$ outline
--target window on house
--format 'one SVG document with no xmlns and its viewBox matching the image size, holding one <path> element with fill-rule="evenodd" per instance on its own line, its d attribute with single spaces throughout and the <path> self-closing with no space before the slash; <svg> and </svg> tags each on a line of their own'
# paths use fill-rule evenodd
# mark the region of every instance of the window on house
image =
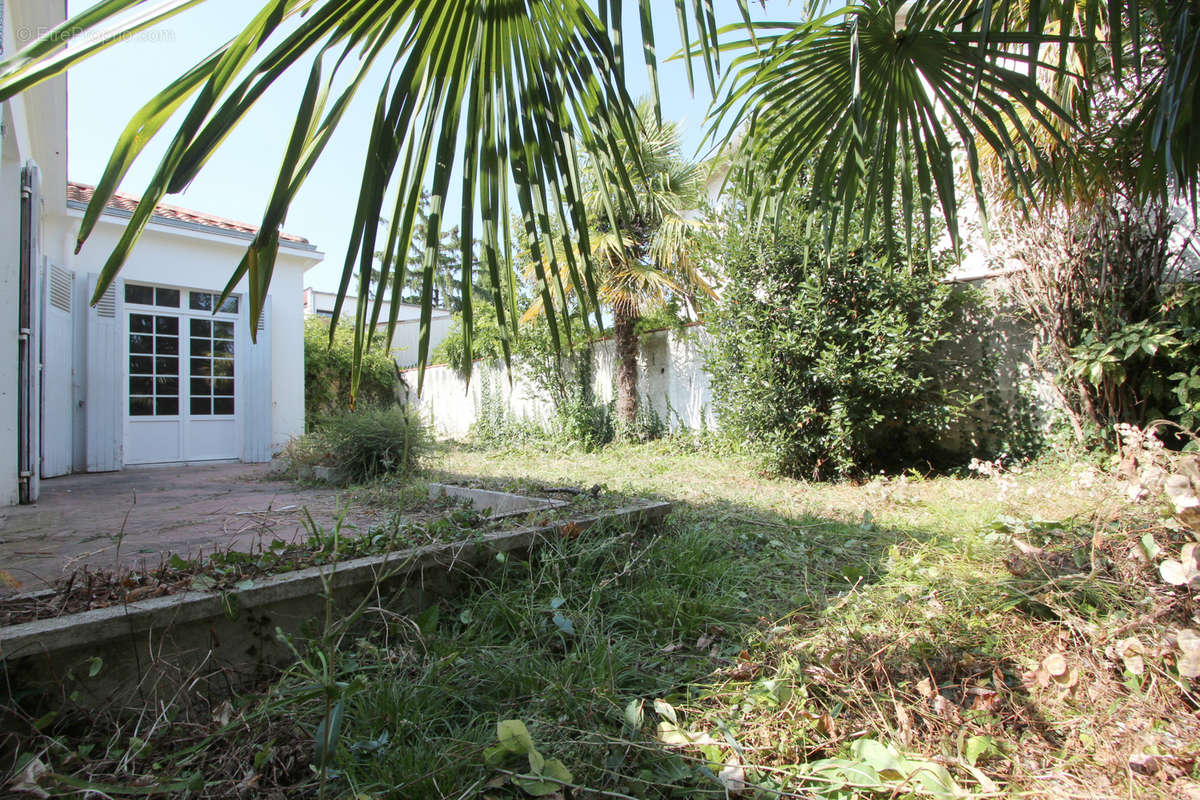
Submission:
<svg viewBox="0 0 1200 800">
<path fill-rule="evenodd" d="M 203 311 L 213 311 L 220 298 L 219 294 L 191 291 L 189 295 L 189 309 Z M 219 313 L 229 313 L 234 314 L 238 313 L 240 304 L 238 296 L 231 296 L 219 307 Z"/>
<path fill-rule="evenodd" d="M 130 304 L 176 308 L 180 307 L 181 290 L 127 283 L 125 287 L 125 302 Z"/>
</svg>

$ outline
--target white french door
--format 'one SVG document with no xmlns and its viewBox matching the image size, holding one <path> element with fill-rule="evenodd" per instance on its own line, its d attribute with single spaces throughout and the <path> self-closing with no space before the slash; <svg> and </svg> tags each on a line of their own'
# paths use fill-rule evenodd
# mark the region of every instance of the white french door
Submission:
<svg viewBox="0 0 1200 800">
<path fill-rule="evenodd" d="M 130 283 L 124 285 L 124 305 L 127 336 L 126 360 L 127 385 L 124 464 L 149 464 L 241 458 L 242 453 L 238 325 L 240 298 L 232 297 L 214 313 L 219 293 Z"/>
</svg>

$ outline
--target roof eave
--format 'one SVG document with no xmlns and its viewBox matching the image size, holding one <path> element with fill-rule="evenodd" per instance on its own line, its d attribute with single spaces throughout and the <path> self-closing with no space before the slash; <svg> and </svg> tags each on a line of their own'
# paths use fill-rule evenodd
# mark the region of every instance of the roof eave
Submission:
<svg viewBox="0 0 1200 800">
<path fill-rule="evenodd" d="M 211 235 L 247 242 L 255 240 L 256 234 L 176 219 L 154 214 L 149 221 L 155 225 Z M 280 249 L 288 249 L 312 258 L 323 259 L 325 255 L 311 242 L 296 242 L 291 240 L 279 238 Z M 133 212 L 108 207 L 104 209 L 103 216 L 124 220 L 132 219 Z M 67 200 L 67 209 L 81 213 L 87 210 L 88 204 L 77 200 Z"/>
</svg>

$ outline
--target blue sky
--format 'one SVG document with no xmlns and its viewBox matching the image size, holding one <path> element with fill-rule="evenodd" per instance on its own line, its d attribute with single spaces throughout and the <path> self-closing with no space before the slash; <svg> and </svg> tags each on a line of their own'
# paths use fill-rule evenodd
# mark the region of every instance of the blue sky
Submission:
<svg viewBox="0 0 1200 800">
<path fill-rule="evenodd" d="M 130 117 L 157 92 L 237 32 L 261 4 L 252 0 L 211 0 L 168 21 L 162 26 L 118 45 L 74 68 L 69 75 L 70 179 L 93 184 L 99 179 L 112 147 Z M 166 202 L 246 222 L 259 221 L 274 182 L 306 75 L 296 71 L 264 97 L 183 194 L 168 197 Z M 327 254 L 326 262 L 308 273 L 306 283 L 320 289 L 336 289 L 352 222 L 367 137 L 378 91 L 365 87 L 294 204 L 285 227 L 290 232 L 308 237 Z M 711 96 L 699 70 L 695 97 L 689 91 L 682 63 L 660 63 L 659 73 L 664 116 L 681 122 L 685 148 L 692 153 L 703 140 L 702 124 Z M 625 23 L 630 92 L 635 96 L 649 93 L 636 20 L 631 10 Z M 653 0 L 660 62 L 680 47 L 673 0 Z M 122 191 L 141 195 L 172 133 L 169 128 L 150 146 L 122 184 Z M 768 6 L 771 18 L 796 18 L 801 7 L 774 0 Z M 732 0 L 721 0 L 717 17 L 721 24 L 741 19 Z M 211 285 L 220 284 L 236 264 L 218 265 Z M 69 0 L 72 15 L 95 0 Z M 758 2 L 750 4 L 756 18 L 765 17 Z"/>
</svg>

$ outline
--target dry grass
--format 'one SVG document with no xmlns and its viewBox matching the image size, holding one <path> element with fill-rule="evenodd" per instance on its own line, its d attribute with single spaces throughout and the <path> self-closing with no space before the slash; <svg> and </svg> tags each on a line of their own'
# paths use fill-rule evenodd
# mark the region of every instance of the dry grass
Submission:
<svg viewBox="0 0 1200 800">
<path fill-rule="evenodd" d="M 1193 594 L 1164 585 L 1138 545 L 1148 532 L 1166 552 L 1175 551 L 1188 537 L 1163 527 L 1164 504 L 1128 505 L 1123 484 L 1089 463 L 1053 463 L 995 477 L 881 478 L 866 484 L 815 484 L 761 476 L 747 460 L 674 452 L 670 444 L 609 449 L 597 455 L 514 454 L 450 448 L 439 461 L 447 472 L 511 479 L 533 476 L 583 483 L 596 482 L 684 502 L 731 532 L 755 525 L 784 550 L 803 545 L 802 519 L 838 520 L 857 527 L 871 540 L 882 530 L 895 534 L 885 555 L 861 574 L 835 551 L 827 561 L 788 553 L 806 571 L 845 575 L 842 591 L 774 605 L 735 665 L 714 671 L 686 711 L 694 730 L 713 733 L 735 713 L 749 761 L 776 771 L 835 754 L 846 741 L 867 735 L 945 764 L 974 792 L 1003 791 L 1041 797 L 1200 797 L 1200 732 L 1196 686 L 1176 671 L 1172 631 L 1200 623 Z M 1145 674 L 1128 673 L 1116 646 L 1136 635 L 1147 650 Z M 804 693 L 805 702 L 761 702 L 763 680 Z M 1045 658 L 1062 655 L 1069 672 L 1059 680 L 1037 675 Z M 963 750 L 973 737 L 983 754 Z"/>
<path fill-rule="evenodd" d="M 1045 464 L 997 477 L 882 478 L 865 484 L 813 484 L 764 476 L 740 458 L 693 452 L 669 442 L 609 448 L 597 454 L 510 452 L 443 445 L 432 478 L 503 488 L 601 485 L 614 492 L 675 500 L 679 509 L 663 531 L 601 531 L 547 545 L 534 561 L 502 564 L 461 597 L 413 617 L 382 613 L 381 624 L 345 637 L 338 680 L 363 679 L 348 703 L 329 797 L 523 797 L 511 775 L 521 764 L 488 764 L 483 755 L 501 719 L 524 719 L 541 753 L 561 760 L 573 773 L 572 797 L 888 798 L 942 796 L 1068 798 L 1199 797 L 1200 721 L 1195 683 L 1179 676 L 1174 630 L 1199 624 L 1192 592 L 1163 584 L 1141 544 L 1148 533 L 1165 554 L 1177 553 L 1187 536 L 1163 526 L 1164 506 L 1126 504 L 1123 485 L 1088 465 Z M 311 796 L 320 791 L 311 763 L 311 735 L 322 718 L 322 703 L 296 697 L 310 679 L 299 667 L 271 690 L 237 699 L 226 718 L 167 724 L 132 767 L 114 759 L 66 759 L 87 737 L 62 726 L 39 752 L 56 768 L 90 779 L 165 787 L 187 776 L 203 775 L 194 797 Z M 1136 636 L 1145 658 L 1141 675 L 1128 667 L 1120 648 Z M 127 723 L 113 740 L 110 753 L 128 753 Z"/>
</svg>

